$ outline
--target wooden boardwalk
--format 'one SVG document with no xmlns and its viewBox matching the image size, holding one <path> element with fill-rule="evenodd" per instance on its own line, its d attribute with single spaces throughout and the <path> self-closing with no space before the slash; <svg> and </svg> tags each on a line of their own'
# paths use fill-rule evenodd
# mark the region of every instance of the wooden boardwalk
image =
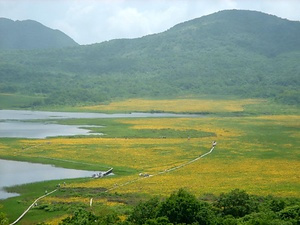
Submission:
<svg viewBox="0 0 300 225">
<path fill-rule="evenodd" d="M 12 223 L 9 225 L 13 225 L 19 222 L 26 214 L 37 202 L 38 201 L 43 198 L 57 191 L 59 189 L 56 189 L 52 191 L 42 196 L 41 196 L 34 201 L 27 209 L 28 210 L 25 210 L 23 214 L 16 220 Z"/>
</svg>

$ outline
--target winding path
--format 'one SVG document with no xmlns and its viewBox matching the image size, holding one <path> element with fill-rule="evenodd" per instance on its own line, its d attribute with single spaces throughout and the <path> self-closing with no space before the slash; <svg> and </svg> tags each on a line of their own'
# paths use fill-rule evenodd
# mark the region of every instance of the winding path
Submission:
<svg viewBox="0 0 300 225">
<path fill-rule="evenodd" d="M 34 201 L 27 209 L 28 210 L 25 210 L 23 214 L 16 220 L 12 223 L 9 225 L 13 225 L 19 222 L 25 215 L 37 202 L 38 201 L 43 198 L 57 191 L 59 189 L 56 189 L 52 191 L 42 196 L 41 196 Z"/>
<path fill-rule="evenodd" d="M 121 187 L 134 183 L 143 179 L 149 178 L 155 176 L 170 172 L 174 171 L 175 170 L 179 169 L 188 165 L 208 155 L 212 153 L 215 147 L 214 145 L 210 150 L 209 152 L 203 154 L 196 158 L 192 160 L 175 167 L 173 167 L 169 169 L 164 170 L 152 175 L 142 177 L 136 178 L 138 179 L 131 180 L 119 185 L 113 187 L 106 190 L 105 192 L 110 192 L 108 191 L 114 190 Z"/>
</svg>

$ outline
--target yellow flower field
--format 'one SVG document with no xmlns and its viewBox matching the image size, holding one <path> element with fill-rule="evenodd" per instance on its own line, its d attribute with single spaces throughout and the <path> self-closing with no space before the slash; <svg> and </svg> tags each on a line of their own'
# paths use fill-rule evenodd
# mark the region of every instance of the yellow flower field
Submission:
<svg viewBox="0 0 300 225">
<path fill-rule="evenodd" d="M 172 129 L 184 131 L 190 129 L 214 133 L 219 137 L 224 136 L 237 136 L 241 135 L 243 131 L 234 129 L 231 127 L 223 128 L 225 127 L 217 127 L 213 125 L 219 121 L 224 121 L 224 119 L 212 118 L 156 118 L 155 120 L 145 119 L 133 120 L 135 119 L 120 120 L 121 123 L 130 124 L 132 129 Z"/>
<path fill-rule="evenodd" d="M 223 192 L 227 192 L 235 188 L 243 189 L 250 193 L 254 194 L 267 195 L 271 193 L 277 196 L 299 196 L 299 182 L 300 176 L 298 172 L 300 167 L 300 163 L 297 161 L 275 160 L 261 160 L 245 159 L 237 161 L 231 160 L 226 161 L 211 157 L 199 160 L 194 163 L 175 171 L 147 178 L 140 178 L 137 173 L 135 176 L 119 177 L 114 177 L 107 179 L 102 179 L 92 180 L 86 183 L 76 184 L 70 185 L 73 187 L 88 187 L 92 188 L 99 187 L 104 187 L 108 189 L 112 188 L 112 192 L 127 193 L 145 193 L 153 195 L 167 195 L 180 188 L 185 188 L 194 193 L 200 195 L 207 193 L 213 193 L 217 194 Z"/>
<path fill-rule="evenodd" d="M 179 147 L 185 144 L 192 147 L 199 144 L 200 139 L 193 139 L 189 141 L 186 139 L 175 138 L 171 139 L 152 139 L 148 138 L 144 139 L 104 138 L 87 138 L 83 139 L 71 139 L 73 140 L 72 144 L 69 144 L 70 139 L 59 139 L 51 140 L 51 144 L 47 144 L 46 140 L 44 145 L 40 145 L 41 140 L 25 140 L 21 142 L 26 146 L 33 146 L 33 143 L 37 143 L 38 147 L 25 150 L 20 150 L 20 154 L 25 155 L 30 155 L 33 157 L 37 157 L 59 159 L 65 159 L 93 164 L 101 163 L 105 165 L 116 165 L 125 167 L 129 167 L 137 169 L 144 169 L 161 166 L 161 164 L 169 162 L 171 163 L 178 161 L 182 157 L 186 157 L 185 151 Z M 165 162 L 161 162 L 163 158 Z"/>
<path fill-rule="evenodd" d="M 82 108 L 87 110 L 108 111 L 126 111 L 130 112 L 137 111 L 157 111 L 174 112 L 178 113 L 183 112 L 192 112 L 196 113 L 207 112 L 236 112 L 243 111 L 243 106 L 250 104 L 255 104 L 262 101 L 254 99 L 238 100 L 224 100 L 186 99 L 162 100 L 133 99 L 117 102 L 113 102 L 107 105 L 86 106 Z"/>
<path fill-rule="evenodd" d="M 183 118 L 150 118 L 128 119 L 113 119 L 117 123 L 130 125 L 125 129 L 137 130 L 153 130 L 168 129 L 178 131 L 194 130 L 214 133 L 216 136 L 206 137 L 181 138 L 177 137 L 158 138 L 114 138 L 108 137 L 68 138 L 54 138 L 42 140 L 32 140 L 28 139 L 16 141 L 12 146 L 10 142 L 0 144 L 0 155 L 42 159 L 51 159 L 53 163 L 57 161 L 97 166 L 101 169 L 114 167 L 116 175 L 103 179 L 92 179 L 84 183 L 72 183 L 67 187 L 83 187 L 92 188 L 101 187 L 110 189 L 114 192 L 127 193 L 144 193 L 152 195 L 167 195 L 181 187 L 186 188 L 196 194 L 228 192 L 234 188 L 244 189 L 250 193 L 262 195 L 272 194 L 280 196 L 300 196 L 300 179 L 298 171 L 300 170 L 299 133 L 299 116 L 279 115 L 271 116 L 243 117 L 223 117 Z M 141 173 L 156 174 L 167 169 L 183 164 L 209 151 L 213 140 L 217 140 L 218 144 L 213 153 L 185 167 L 175 171 L 143 179 L 137 174 Z M 119 173 L 130 168 L 130 173 L 120 177 Z M 83 202 L 87 199 L 78 199 Z"/>
</svg>

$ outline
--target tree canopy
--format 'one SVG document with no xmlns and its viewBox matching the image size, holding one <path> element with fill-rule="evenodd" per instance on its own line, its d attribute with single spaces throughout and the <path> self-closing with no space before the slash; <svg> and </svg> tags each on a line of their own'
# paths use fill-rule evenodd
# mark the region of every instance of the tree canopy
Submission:
<svg viewBox="0 0 300 225">
<path fill-rule="evenodd" d="M 288 104 L 299 104 L 299 83 L 300 71 L 299 67 L 300 47 L 300 22 L 290 21 L 273 16 L 258 12 L 241 10 L 226 10 L 179 24 L 164 32 L 135 39 L 119 39 L 91 45 L 49 50 L 13 51 L 0 51 L 0 93 L 19 93 L 27 95 L 37 95 L 45 97 L 39 104 L 53 105 L 57 104 L 66 105 L 97 103 L 122 98 L 168 98 L 180 96 L 219 95 L 246 98 L 268 98 Z"/>
<path fill-rule="evenodd" d="M 97 216 L 86 210 L 81 209 L 75 212 L 73 216 L 68 217 L 61 222 L 60 225 L 78 224 L 93 225 L 105 225 L 109 224 L 124 225 L 187 225 L 208 225 L 212 224 L 227 225 L 246 225 L 261 224 L 284 225 L 298 225 L 300 217 L 300 199 L 292 198 L 280 198 L 269 196 L 260 196 L 250 195 L 243 190 L 235 189 L 228 193 L 223 193 L 218 196 L 211 197 L 204 201 L 198 198 L 184 189 L 181 189 L 171 194 L 167 199 L 160 199 L 156 197 L 144 202 L 140 202 L 129 214 L 125 220 L 121 220 L 118 214 L 111 214 L 104 216 Z"/>
</svg>

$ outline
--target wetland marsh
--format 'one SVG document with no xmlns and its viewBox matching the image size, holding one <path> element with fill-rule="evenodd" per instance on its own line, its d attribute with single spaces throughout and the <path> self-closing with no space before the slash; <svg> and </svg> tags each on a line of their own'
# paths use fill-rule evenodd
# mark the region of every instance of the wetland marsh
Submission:
<svg viewBox="0 0 300 225">
<path fill-rule="evenodd" d="M 103 179 L 77 179 L 70 182 L 62 189 L 53 195 L 42 200 L 41 204 L 51 205 L 57 207 L 63 207 L 56 212 L 61 216 L 69 214 L 64 208 L 66 204 L 75 207 L 84 206 L 88 207 L 88 199 L 93 196 L 95 207 L 91 210 L 96 214 L 101 214 L 103 209 L 111 211 L 130 208 L 130 204 L 112 203 L 109 199 L 113 196 L 130 202 L 140 198 L 147 199 L 152 196 L 166 196 L 182 187 L 199 196 L 208 193 L 218 194 L 229 191 L 235 188 L 243 189 L 252 194 L 291 197 L 299 197 L 300 179 L 298 172 L 300 167 L 299 140 L 300 117 L 297 108 L 290 107 L 283 110 L 281 106 L 276 106 L 271 103 L 237 100 L 234 107 L 229 113 L 226 109 L 221 113 L 206 117 L 194 117 L 180 118 L 176 117 L 158 118 L 100 118 L 58 119 L 60 125 L 96 126 L 91 128 L 92 132 L 107 134 L 99 136 L 54 137 L 43 139 L 1 138 L 0 147 L 0 157 L 2 158 L 45 163 L 67 168 L 97 170 L 103 170 L 114 167 L 115 176 Z M 137 179 L 140 173 L 154 174 L 190 161 L 210 150 L 212 140 L 216 140 L 218 144 L 213 153 L 197 162 L 175 171 L 135 182 L 124 186 L 119 185 Z M 21 201 L 29 194 L 33 198 L 41 194 L 41 184 L 31 184 L 31 190 L 16 187 L 15 191 L 23 192 L 21 196 L 1 201 L 2 209 L 11 219 L 15 214 L 9 211 L 16 200 Z M 211 100 L 205 107 L 205 111 L 222 112 L 222 105 L 228 107 L 225 100 L 214 105 Z M 51 216 L 47 211 L 32 209 L 32 215 L 39 214 L 52 223 L 58 215 Z M 201 112 L 201 106 L 206 102 L 200 99 L 197 104 L 192 104 L 196 111 Z M 25 202 L 18 205 L 15 209 L 17 214 L 27 207 Z M 179 109 L 183 101 L 170 101 L 173 108 L 177 103 Z M 116 187 L 113 193 L 104 194 L 103 190 Z M 135 103 L 131 99 L 129 109 Z M 151 104 L 160 105 L 154 99 Z M 24 221 L 33 221 L 33 217 L 30 217 Z M 139 110 L 142 111 L 142 104 L 139 104 Z M 123 107 L 129 102 L 122 102 Z M 186 111 L 184 107 L 179 112 Z M 163 104 L 164 109 L 168 104 Z"/>
</svg>

